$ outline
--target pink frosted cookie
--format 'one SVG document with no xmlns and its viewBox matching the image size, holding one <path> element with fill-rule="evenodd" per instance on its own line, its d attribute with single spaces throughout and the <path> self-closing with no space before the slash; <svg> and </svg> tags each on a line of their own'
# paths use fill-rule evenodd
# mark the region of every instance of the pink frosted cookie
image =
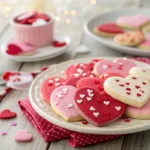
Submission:
<svg viewBox="0 0 150 150">
<path fill-rule="evenodd" d="M 143 69 L 139 67 L 134 67 L 130 69 L 129 74 L 134 75 L 140 76 L 145 78 L 150 81 L 150 69 Z"/>
<path fill-rule="evenodd" d="M 125 112 L 125 115 L 128 117 L 138 119 L 150 119 L 150 98 L 147 103 L 142 107 L 140 108 L 129 106 L 127 108 Z"/>
<path fill-rule="evenodd" d="M 34 79 L 32 75 L 29 73 L 23 72 L 19 72 L 9 71 L 4 73 L 2 78 L 7 82 L 7 86 L 12 88 L 15 89 L 22 90 L 26 90 L 30 85 Z"/>
<path fill-rule="evenodd" d="M 57 87 L 61 85 L 64 85 L 65 84 L 65 80 L 63 78 L 57 77 L 51 77 L 49 78 L 43 82 L 43 83 L 40 90 L 41 95 L 46 102 L 49 103 L 50 103 L 50 96 L 53 90 Z"/>
<path fill-rule="evenodd" d="M 136 66 L 136 64 L 130 60 L 126 58 L 119 58 L 117 59 L 113 62 L 109 60 L 103 60 L 95 64 L 94 69 L 94 71 L 93 71 L 96 76 L 99 76 L 105 73 L 105 74 L 110 73 L 117 73 L 124 77 L 128 76 L 130 74 L 128 73 L 131 68 Z"/>
<path fill-rule="evenodd" d="M 72 65 L 67 68 L 66 72 L 66 76 L 69 77 L 73 76 L 76 77 L 83 77 L 90 76 L 93 69 L 91 64 L 86 64 L 80 63 L 78 64 Z"/>
<path fill-rule="evenodd" d="M 77 82 L 82 78 L 80 77 L 71 77 L 67 79 L 65 83 L 65 85 L 70 85 L 76 87 Z"/>
<path fill-rule="evenodd" d="M 146 39 L 148 40 L 145 40 L 139 45 L 137 47 L 143 50 L 150 50 L 150 39 Z"/>
<path fill-rule="evenodd" d="M 51 104 L 52 108 L 56 114 L 57 114 L 65 120 L 68 121 L 77 121 L 82 120 L 82 118 L 78 113 L 74 107 L 73 101 L 74 99 L 75 94 L 77 90 L 75 87 L 67 85 L 63 85 L 65 86 L 61 86 L 55 89 L 52 93 L 50 97 L 51 101 Z"/>
<path fill-rule="evenodd" d="M 150 87 L 150 83 L 147 79 L 137 76 L 130 75 L 125 78 L 119 77 L 111 77 L 105 80 L 104 84 L 104 88 L 105 92 L 109 94 L 111 96 L 119 101 L 120 101 L 126 104 L 136 107 L 141 107 L 147 102 L 150 97 L 150 93 L 149 91 Z"/>
<path fill-rule="evenodd" d="M 82 88 L 78 90 L 75 95 L 74 104 L 76 108 L 79 113 L 84 119 L 88 121 L 92 124 L 98 126 L 103 126 L 112 122 L 118 119 L 124 112 L 126 108 L 126 105 L 114 99 L 108 95 L 104 92 L 99 93 L 98 91 L 92 88 Z"/>
<path fill-rule="evenodd" d="M 130 29 L 141 29 L 141 27 L 145 25 L 149 22 L 149 18 L 147 16 L 143 15 L 138 15 L 134 16 L 122 16 L 118 18 L 116 22 L 118 26 L 119 25 L 121 27 L 127 28 Z"/>
<path fill-rule="evenodd" d="M 115 76 L 124 77 L 120 75 L 120 74 L 112 72 L 113 73 L 109 72 L 109 73 L 105 73 L 100 76 L 100 79 L 101 77 L 104 81 L 108 78 Z"/>
</svg>

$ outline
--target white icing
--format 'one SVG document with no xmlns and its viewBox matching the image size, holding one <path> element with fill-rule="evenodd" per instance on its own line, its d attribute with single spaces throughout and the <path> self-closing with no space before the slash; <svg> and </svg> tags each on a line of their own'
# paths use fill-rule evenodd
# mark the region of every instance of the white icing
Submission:
<svg viewBox="0 0 150 150">
<path fill-rule="evenodd" d="M 79 94 L 80 98 L 84 98 L 85 96 L 85 94 L 80 94 L 80 96 Z"/>
<path fill-rule="evenodd" d="M 82 103 L 82 100 L 81 99 L 76 101 L 78 102 L 76 103 L 80 103 L 78 104 Z"/>
<path fill-rule="evenodd" d="M 103 102 L 105 105 L 109 105 L 111 103 L 109 101 L 105 101 Z"/>
<path fill-rule="evenodd" d="M 91 111 L 94 111 L 95 109 L 92 105 L 90 108 Z"/>
<path fill-rule="evenodd" d="M 120 106 L 116 106 L 115 108 L 118 112 L 119 110 L 120 112 L 121 108 Z"/>
<path fill-rule="evenodd" d="M 93 115 L 96 117 L 100 116 L 99 115 L 99 113 L 97 112 L 93 112 Z"/>
<path fill-rule="evenodd" d="M 89 101 L 91 101 L 93 99 L 90 97 L 85 98 Z"/>
</svg>

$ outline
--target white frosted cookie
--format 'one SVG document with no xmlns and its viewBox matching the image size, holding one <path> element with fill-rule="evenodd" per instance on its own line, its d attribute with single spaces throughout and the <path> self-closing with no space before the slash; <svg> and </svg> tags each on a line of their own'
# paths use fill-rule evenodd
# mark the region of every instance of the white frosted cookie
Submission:
<svg viewBox="0 0 150 150">
<path fill-rule="evenodd" d="M 119 45 L 126 46 L 136 46 L 140 44 L 144 39 L 144 37 L 143 33 L 139 31 L 134 31 L 136 32 L 128 32 L 116 35 L 114 38 L 114 42 Z"/>
<path fill-rule="evenodd" d="M 148 100 L 150 96 L 150 90 L 149 92 L 150 86 L 150 82 L 146 79 L 142 77 L 130 75 L 125 78 L 119 77 L 111 77 L 107 79 L 106 80 L 104 83 L 104 88 L 105 92 L 111 96 L 119 101 L 120 101 L 126 104 L 136 107 L 142 107 Z"/>
<path fill-rule="evenodd" d="M 130 75 L 134 75 L 143 77 L 150 81 L 150 69 L 143 69 L 139 67 L 134 67 L 130 69 L 129 72 Z"/>
</svg>

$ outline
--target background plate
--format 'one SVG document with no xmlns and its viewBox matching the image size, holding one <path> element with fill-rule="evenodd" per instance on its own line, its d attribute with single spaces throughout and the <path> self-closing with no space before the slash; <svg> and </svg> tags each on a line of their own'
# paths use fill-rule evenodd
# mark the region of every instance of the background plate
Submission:
<svg viewBox="0 0 150 150">
<path fill-rule="evenodd" d="M 109 22 L 115 22 L 118 17 L 126 15 L 130 15 L 128 16 L 142 14 L 148 16 L 150 18 L 149 8 L 133 8 L 129 9 L 128 8 L 121 10 L 107 13 L 102 15 L 99 15 L 87 21 L 84 25 L 84 31 L 91 37 L 98 42 L 103 44 L 108 47 L 112 48 L 112 50 L 116 50 L 120 52 L 134 55 L 141 56 L 150 56 L 150 50 L 143 50 L 135 47 L 131 47 L 121 46 L 114 43 L 112 38 L 107 38 L 100 36 L 97 35 L 93 33 L 94 28 L 100 24 L 106 23 Z M 148 33 L 144 34 L 147 35 Z"/>
<path fill-rule="evenodd" d="M 58 76 L 65 77 L 64 72 L 66 68 L 72 64 L 78 63 L 81 62 L 90 62 L 90 61 L 95 58 L 81 58 L 83 59 L 78 59 L 64 62 L 57 65 L 55 65 L 51 67 L 47 70 L 45 71 L 36 78 L 32 84 L 30 88 L 29 95 L 30 101 L 33 107 L 38 114 L 44 118 L 52 123 L 67 129 L 84 133 L 99 134 L 105 134 L 103 135 L 112 134 L 125 134 L 137 132 L 142 131 L 149 129 L 150 129 L 150 120 L 144 120 L 130 119 L 130 122 L 124 122 L 124 120 L 122 119 L 116 121 L 109 125 L 102 127 L 97 127 L 90 124 L 84 125 L 83 126 L 82 122 L 67 122 L 65 121 L 54 113 L 49 104 L 48 104 L 41 98 L 40 93 L 40 88 L 44 80 L 45 80 L 50 77 L 54 76 Z M 132 60 L 133 61 L 139 66 L 145 68 L 150 68 L 150 65 L 136 61 Z M 117 58 L 109 57 L 100 57 L 102 58 L 111 60 L 115 60 Z"/>
</svg>

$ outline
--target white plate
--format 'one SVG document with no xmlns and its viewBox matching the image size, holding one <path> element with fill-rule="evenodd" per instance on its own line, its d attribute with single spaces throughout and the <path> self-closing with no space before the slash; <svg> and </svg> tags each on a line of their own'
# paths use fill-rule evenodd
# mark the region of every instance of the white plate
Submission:
<svg viewBox="0 0 150 150">
<path fill-rule="evenodd" d="M 58 76 L 65 77 L 65 75 L 63 73 L 66 68 L 72 64 L 78 63 L 81 62 L 90 62 L 90 61 L 95 58 L 85 58 L 81 59 L 78 59 L 64 62 L 54 66 L 45 71 L 36 78 L 32 84 L 30 88 L 29 95 L 30 101 L 33 107 L 38 114 L 47 120 L 57 125 L 70 130 L 86 133 L 97 134 L 105 134 L 103 135 L 110 134 L 124 134 L 137 132 L 142 131 L 149 129 L 150 129 L 150 120 L 144 120 L 130 119 L 130 122 L 125 122 L 121 119 L 107 126 L 101 127 L 97 127 L 90 124 L 84 125 L 83 126 L 82 122 L 67 122 L 65 121 L 54 113 L 49 104 L 48 104 L 41 98 L 40 93 L 40 88 L 43 82 L 43 81 L 52 76 Z M 144 68 L 149 68 L 150 66 L 144 63 L 132 60 L 138 65 Z M 108 59 L 113 60 L 117 58 L 110 57 L 106 57 L 108 58 L 103 57 L 104 59 Z"/>
<path fill-rule="evenodd" d="M 59 41 L 65 41 L 67 44 L 65 46 L 56 48 L 51 46 L 52 45 L 44 46 L 46 47 L 37 48 L 37 52 L 35 54 L 28 56 L 16 56 L 10 55 L 6 53 L 6 49 L 8 44 L 11 40 L 13 38 L 10 38 L 4 41 L 2 45 L 1 46 L 1 50 L 2 54 L 10 59 L 15 61 L 28 62 L 32 62 L 44 60 L 48 59 L 53 58 L 62 54 L 65 52 L 70 44 L 71 41 L 69 37 L 65 36 L 66 37 L 56 37 L 55 39 Z"/>
<path fill-rule="evenodd" d="M 130 15 L 128 16 L 142 14 L 148 16 L 150 18 L 149 8 L 135 8 L 129 9 L 125 8 L 127 9 L 111 12 L 101 15 L 99 15 L 87 21 L 84 25 L 84 31 L 91 37 L 95 40 L 113 49 L 119 51 L 123 53 L 126 53 L 139 56 L 150 56 L 150 50 L 143 50 L 138 48 L 122 46 L 118 45 L 114 43 L 112 38 L 106 38 L 101 36 L 95 35 L 93 31 L 95 27 L 101 24 L 109 22 L 115 22 L 118 17 L 126 15 Z"/>
</svg>

